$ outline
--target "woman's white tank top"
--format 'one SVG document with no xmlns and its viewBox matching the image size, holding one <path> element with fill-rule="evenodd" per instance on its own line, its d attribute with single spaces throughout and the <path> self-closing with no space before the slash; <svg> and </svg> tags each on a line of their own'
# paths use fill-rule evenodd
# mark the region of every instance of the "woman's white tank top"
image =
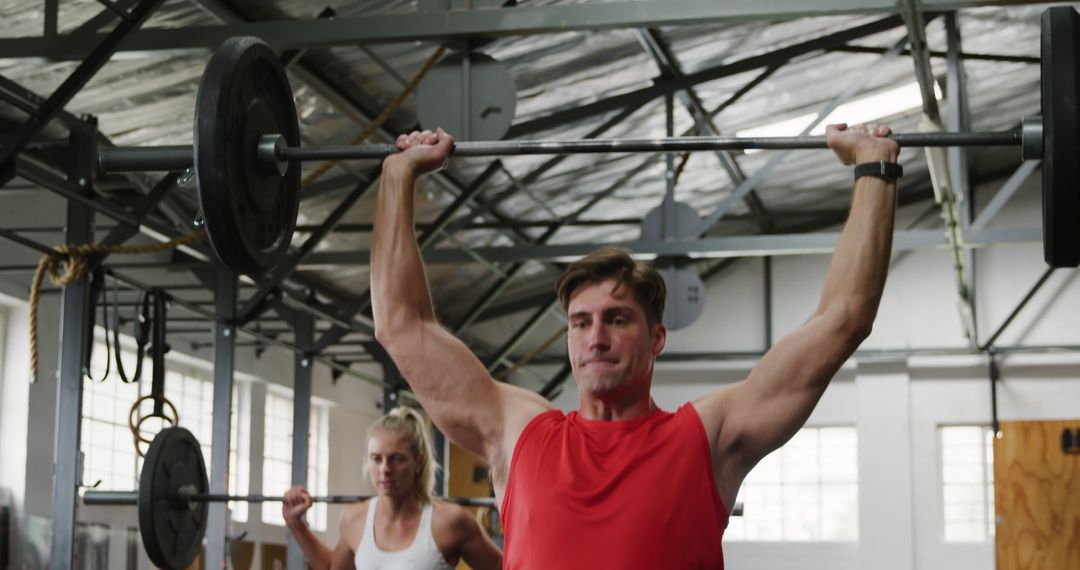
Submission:
<svg viewBox="0 0 1080 570">
<path fill-rule="evenodd" d="M 377 497 L 373 497 L 368 506 L 362 540 L 355 554 L 355 567 L 359 570 L 448 570 L 452 568 L 445 560 L 435 542 L 432 530 L 433 505 L 429 503 L 423 506 L 420 523 L 412 543 L 406 550 L 391 552 L 382 551 L 375 543 L 374 532 L 374 522 L 377 503 Z"/>
</svg>

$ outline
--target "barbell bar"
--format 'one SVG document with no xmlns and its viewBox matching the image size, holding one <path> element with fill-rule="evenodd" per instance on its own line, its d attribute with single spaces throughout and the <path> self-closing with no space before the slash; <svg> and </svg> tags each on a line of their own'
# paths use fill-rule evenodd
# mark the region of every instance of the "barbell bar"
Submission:
<svg viewBox="0 0 1080 570">
<path fill-rule="evenodd" d="M 255 276 L 263 276 L 288 256 L 299 208 L 301 173 L 298 164 L 304 161 L 381 159 L 398 151 L 393 144 L 369 144 L 352 147 L 307 147 L 300 144 L 299 124 L 292 89 L 277 53 L 256 37 L 227 39 L 212 55 L 198 89 L 192 146 L 99 147 L 96 157 L 101 171 L 173 171 L 194 168 L 199 200 L 211 246 L 225 267 Z M 1080 134 L 1080 115 L 1076 103 L 1080 96 L 1080 13 L 1068 6 L 1053 6 L 1043 12 L 1041 40 L 1041 117 L 1024 118 L 1017 129 L 999 132 L 955 132 L 899 133 L 892 136 L 902 147 L 983 146 L 1020 146 L 1023 159 L 1042 159 L 1044 260 L 1053 267 L 1074 267 L 1080 264 Z M 628 152 L 632 153 L 767 149 L 826 149 L 825 136 L 793 137 L 691 137 L 619 140 L 615 139 L 459 142 L 452 151 L 453 156 L 496 156 Z"/>
<path fill-rule="evenodd" d="M 248 503 L 283 502 L 285 497 L 254 494 L 242 495 L 199 493 L 190 485 L 176 489 L 176 499 L 180 501 L 207 502 L 244 502 Z M 115 506 L 134 506 L 138 504 L 138 491 L 103 491 L 89 490 L 84 492 L 82 499 L 84 505 Z M 342 504 L 361 502 L 373 497 L 369 495 L 331 495 L 327 496 L 312 496 L 313 501 L 317 503 Z M 489 498 L 435 497 L 436 499 L 464 506 L 471 506 L 495 508 L 495 499 Z"/>
<path fill-rule="evenodd" d="M 687 136 L 647 139 L 513 140 L 507 141 L 467 141 L 455 143 L 450 156 L 463 157 L 612 153 L 680 152 L 734 150 L 828 149 L 825 136 L 754 137 Z M 1008 131 L 978 132 L 895 133 L 889 137 L 903 147 L 998 146 L 1022 146 L 1024 158 L 1041 158 L 1042 123 L 1040 117 L 1025 118 L 1023 128 Z M 400 151 L 392 143 L 377 143 L 346 146 L 304 147 L 288 146 L 281 135 L 270 134 L 262 136 L 256 148 L 259 163 L 270 173 L 284 174 L 285 169 L 278 163 L 310 161 L 382 159 Z M 105 172 L 135 172 L 153 170 L 180 170 L 193 167 L 195 150 L 190 146 L 180 146 L 120 147 L 102 148 L 99 153 L 99 166 Z"/>
</svg>

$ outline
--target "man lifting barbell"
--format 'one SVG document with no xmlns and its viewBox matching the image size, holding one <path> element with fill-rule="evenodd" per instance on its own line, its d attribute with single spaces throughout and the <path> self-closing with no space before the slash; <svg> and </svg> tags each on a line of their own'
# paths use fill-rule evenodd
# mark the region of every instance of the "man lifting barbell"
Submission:
<svg viewBox="0 0 1080 570">
<path fill-rule="evenodd" d="M 437 323 L 414 231 L 414 193 L 417 178 L 445 167 L 455 140 L 442 130 L 399 136 L 396 144 L 403 151 L 384 160 L 373 236 L 371 279 L 376 334 L 436 424 L 453 442 L 490 462 L 504 529 L 506 568 L 722 568 L 721 538 L 740 484 L 753 465 L 790 438 L 806 420 L 836 372 L 870 332 L 882 293 L 891 249 L 899 150 L 887 127 L 831 125 L 826 142 L 843 164 L 856 164 L 851 213 L 832 258 L 817 312 L 803 325 L 778 342 L 742 382 L 717 389 L 671 413 L 658 409 L 650 394 L 655 359 L 665 347 L 666 330 L 661 321 L 666 291 L 660 274 L 619 250 L 602 249 L 570 265 L 556 286 L 569 323 L 568 355 L 579 390 L 579 410 L 565 415 L 537 393 L 495 381 L 469 349 Z"/>
<path fill-rule="evenodd" d="M 417 412 L 408 408 L 396 408 L 376 421 L 368 431 L 366 464 L 369 476 L 378 493 L 377 497 L 347 506 L 340 519 L 339 542 L 333 550 L 326 546 L 305 523 L 304 516 L 315 500 L 303 486 L 294 487 L 285 493 L 281 511 L 287 527 L 303 551 L 309 565 L 316 570 L 331 569 L 385 569 L 438 570 L 452 568 L 462 559 L 475 570 L 501 568 L 503 558 L 497 547 L 481 530 L 474 516 L 463 507 L 442 501 L 433 501 L 432 494 L 437 468 L 429 436 L 423 421 Z"/>
</svg>

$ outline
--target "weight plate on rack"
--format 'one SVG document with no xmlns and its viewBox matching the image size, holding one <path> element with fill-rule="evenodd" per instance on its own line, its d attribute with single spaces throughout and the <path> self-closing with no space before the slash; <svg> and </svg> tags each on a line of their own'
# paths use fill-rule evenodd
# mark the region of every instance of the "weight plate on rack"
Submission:
<svg viewBox="0 0 1080 570">
<path fill-rule="evenodd" d="M 282 177 L 259 162 L 257 150 L 259 139 L 266 134 L 281 134 L 289 146 L 300 146 L 299 127 L 292 90 L 278 55 L 266 44 L 255 37 L 239 37 L 226 40 L 210 59 L 200 85 L 196 105 L 194 137 L 195 161 L 199 200 L 211 244 L 216 254 L 227 267 L 239 272 L 261 275 L 281 261 L 290 245 L 297 218 L 300 187 L 300 168 L 298 164 L 290 164 Z"/>
<path fill-rule="evenodd" d="M 190 486 L 197 493 L 207 493 L 209 488 L 201 447 L 195 437 L 186 428 L 170 427 L 162 430 L 153 440 L 145 457 L 140 477 L 138 495 L 139 526 L 143 544 L 150 559 L 156 566 L 167 569 L 185 569 L 199 553 L 206 530 L 208 507 L 206 502 L 180 501 L 177 493 L 181 487 Z"/>
<path fill-rule="evenodd" d="M 1051 267 L 1075 267 L 1080 265 L 1080 112 L 1078 108 L 1080 102 L 1080 14 L 1072 7 L 1061 6 L 1048 8 L 1042 15 L 1041 74 L 1043 133 L 1043 145 L 1042 182 L 1044 259 Z"/>
</svg>

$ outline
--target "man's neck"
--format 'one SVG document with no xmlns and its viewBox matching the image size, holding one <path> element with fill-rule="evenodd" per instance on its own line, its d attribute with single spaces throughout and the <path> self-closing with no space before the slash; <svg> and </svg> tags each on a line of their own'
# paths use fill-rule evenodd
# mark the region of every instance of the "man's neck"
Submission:
<svg viewBox="0 0 1080 570">
<path fill-rule="evenodd" d="M 582 394 L 579 403 L 579 413 L 582 418 L 592 420 L 616 421 L 640 419 L 647 417 L 658 408 L 649 394 L 645 393 L 642 397 L 637 397 L 619 401 L 608 401 Z"/>
</svg>

